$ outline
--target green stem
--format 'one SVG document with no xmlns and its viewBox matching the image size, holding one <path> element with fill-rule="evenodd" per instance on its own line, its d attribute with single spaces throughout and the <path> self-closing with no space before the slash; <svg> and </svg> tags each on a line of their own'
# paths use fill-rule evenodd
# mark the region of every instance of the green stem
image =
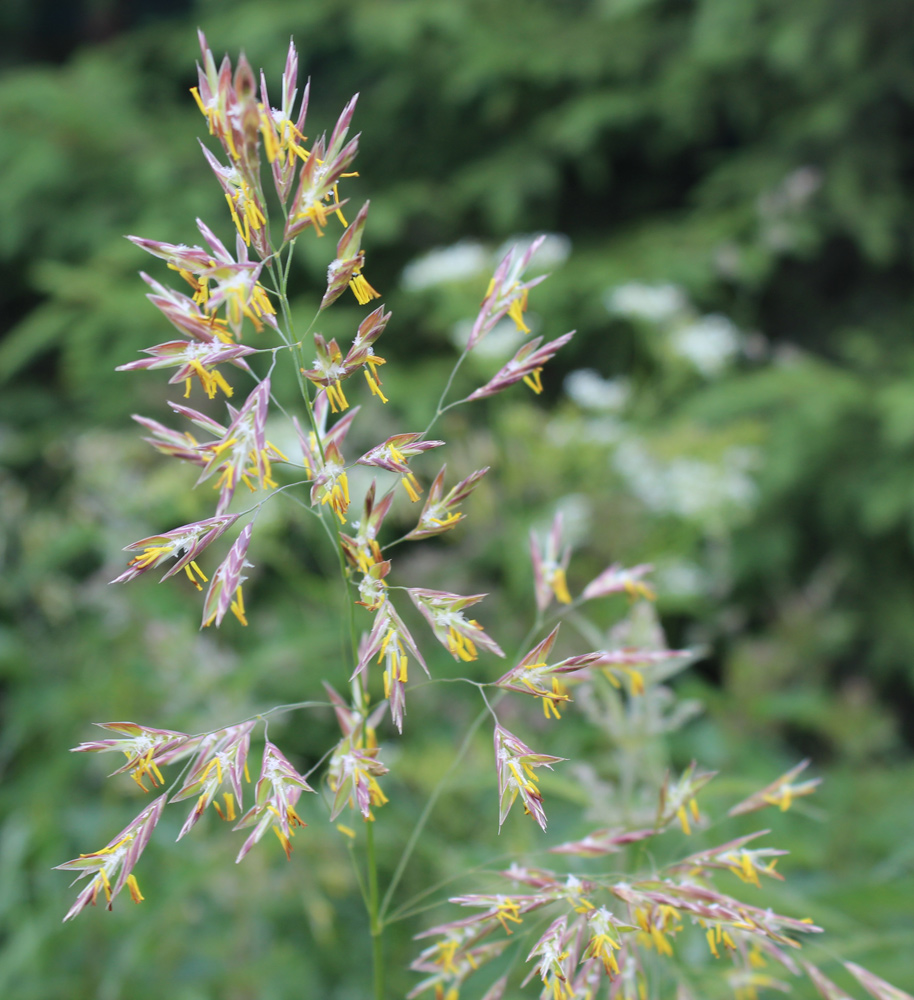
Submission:
<svg viewBox="0 0 914 1000">
<path fill-rule="evenodd" d="M 411 856 L 435 805 L 452 773 L 457 767 L 467 751 L 476 732 L 491 710 L 487 704 L 474 720 L 466 734 L 462 743 L 453 761 L 432 792 L 415 826 L 403 851 L 382 903 L 379 918 L 383 922 L 389 909 L 392 898 Z"/>
<path fill-rule="evenodd" d="M 374 992 L 375 1000 L 384 1000 L 384 982 L 383 925 L 379 910 L 379 898 L 378 877 L 374 839 L 373 822 L 366 823 L 366 849 L 368 869 L 368 906 L 372 947 Z"/>
<path fill-rule="evenodd" d="M 288 295 L 288 281 L 295 241 L 289 243 L 284 267 L 280 260 L 274 265 L 272 261 L 268 266 L 280 304 L 281 311 L 287 330 L 284 340 L 291 350 L 299 389 L 307 412 L 309 424 L 314 433 L 321 459 L 325 459 L 324 448 L 314 414 L 311 398 L 307 382 L 302 373 L 304 366 L 301 338 L 296 341 Z M 326 517 L 320 517 L 326 532 L 336 551 L 344 594 L 344 600 L 347 610 L 349 641 L 354 666 L 358 664 L 358 632 L 355 621 L 354 606 L 350 591 L 349 578 L 342 546 L 340 525 L 333 511 Z M 318 309 L 305 332 L 304 337 L 312 330 L 322 310 Z"/>
<path fill-rule="evenodd" d="M 443 405 L 458 371 L 469 352 L 465 347 L 453 368 L 448 378 L 436 408 L 436 411 L 430 422 L 422 433 L 421 438 L 425 438 L 440 416 L 449 409 L 459 403 L 452 403 L 447 406 Z"/>
</svg>

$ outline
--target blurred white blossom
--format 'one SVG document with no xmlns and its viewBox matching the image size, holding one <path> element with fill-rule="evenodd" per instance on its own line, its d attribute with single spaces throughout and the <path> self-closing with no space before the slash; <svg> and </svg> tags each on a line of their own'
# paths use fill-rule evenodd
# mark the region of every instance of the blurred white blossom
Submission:
<svg viewBox="0 0 914 1000">
<path fill-rule="evenodd" d="M 632 491 L 647 507 L 658 513 L 669 514 L 715 529 L 722 526 L 735 514 L 753 508 L 759 491 L 750 473 L 758 464 L 759 457 L 756 450 L 748 447 L 731 447 L 724 452 L 719 463 L 682 455 L 666 461 L 653 456 L 641 441 L 631 439 L 621 443 L 614 452 L 613 463 Z"/>
<path fill-rule="evenodd" d="M 670 337 L 670 345 L 675 354 L 690 362 L 703 376 L 710 377 L 718 374 L 731 364 L 741 351 L 741 334 L 733 322 L 723 314 L 708 314 L 692 322 L 673 330 Z"/>
<path fill-rule="evenodd" d="M 610 313 L 657 322 L 670 320 L 688 308 L 688 300 L 683 289 L 673 284 L 650 285 L 634 282 L 630 282 L 610 289 L 604 294 L 604 305 Z"/>
<path fill-rule="evenodd" d="M 552 445 L 561 448 L 590 444 L 603 448 L 614 445 L 629 432 L 627 425 L 616 417 L 611 415 L 582 419 L 579 415 L 559 416 L 550 419 L 546 427 L 546 437 Z"/>
<path fill-rule="evenodd" d="M 450 246 L 432 249 L 406 266 L 401 277 L 402 286 L 412 292 L 443 284 L 462 281 L 485 274 L 491 267 L 492 256 L 480 242 L 462 240 Z"/>
<path fill-rule="evenodd" d="M 705 595 L 711 592 L 714 582 L 707 570 L 694 562 L 683 559 L 677 559 L 658 563 L 654 573 L 654 577 L 658 590 L 666 597 L 690 598 Z"/>
<path fill-rule="evenodd" d="M 564 382 L 565 391 L 572 400 L 583 409 L 595 411 L 612 412 L 622 410 L 629 401 L 631 394 L 631 387 L 628 380 L 622 378 L 604 379 L 594 369 L 579 369 L 569 373 Z"/>
</svg>

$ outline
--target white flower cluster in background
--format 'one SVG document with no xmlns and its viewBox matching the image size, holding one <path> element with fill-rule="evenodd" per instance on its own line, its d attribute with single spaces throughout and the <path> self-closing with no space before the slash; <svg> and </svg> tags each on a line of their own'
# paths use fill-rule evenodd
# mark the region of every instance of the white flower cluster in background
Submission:
<svg viewBox="0 0 914 1000">
<path fill-rule="evenodd" d="M 674 353 L 692 364 L 699 373 L 706 377 L 713 377 L 729 367 L 742 351 L 742 335 L 734 323 L 723 314 L 707 314 L 694 321 L 675 328 L 671 331 L 669 342 Z"/>
<path fill-rule="evenodd" d="M 660 562 L 656 565 L 653 578 L 659 591 L 664 597 L 689 598 L 704 596 L 711 593 L 715 581 L 708 569 L 693 561 L 681 559 Z"/>
<path fill-rule="evenodd" d="M 640 319 L 659 323 L 673 320 L 689 309 L 689 302 L 683 289 L 673 284 L 648 285 L 636 282 L 631 282 L 606 290 L 603 299 L 604 305 L 610 313 L 631 318 Z"/>
<path fill-rule="evenodd" d="M 581 409 L 599 412 L 617 412 L 623 410 L 631 398 L 631 386 L 628 380 L 623 378 L 605 379 L 593 369 L 579 369 L 569 373 L 566 377 L 564 383 L 565 392 Z"/>
<path fill-rule="evenodd" d="M 609 289 L 603 296 L 604 305 L 611 314 L 656 325 L 664 335 L 666 348 L 674 356 L 686 361 L 702 376 L 711 378 L 722 373 L 744 352 L 745 337 L 732 320 L 719 313 L 701 315 L 691 304 L 683 288 L 673 284 L 661 284 L 653 285 L 631 282 Z"/>
<path fill-rule="evenodd" d="M 824 179 L 822 171 L 813 166 L 808 165 L 797 168 L 786 175 L 778 185 L 760 194 L 756 206 L 759 225 L 759 239 L 766 248 L 776 253 L 785 253 L 795 248 L 801 237 L 801 223 L 813 197 L 822 186 Z"/>
<path fill-rule="evenodd" d="M 418 291 L 446 283 L 462 281 L 482 275 L 490 269 L 491 255 L 481 243 L 473 241 L 460 241 L 450 246 L 432 249 L 422 256 L 409 263 L 404 269 L 401 278 L 402 287 L 410 291 Z"/>
<path fill-rule="evenodd" d="M 640 440 L 633 438 L 620 443 L 613 453 L 612 462 L 631 490 L 648 508 L 657 513 L 674 515 L 688 521 L 696 522 L 711 530 L 723 527 L 737 515 L 751 509 L 757 501 L 758 489 L 751 473 L 759 464 L 759 454 L 754 448 L 742 446 L 725 449 L 718 463 L 683 455 L 665 461 L 654 456 Z"/>
<path fill-rule="evenodd" d="M 401 284 L 407 291 L 419 291 L 447 284 L 457 283 L 489 275 L 494 268 L 514 246 L 521 255 L 533 242 L 535 237 L 521 234 L 509 239 L 493 253 L 480 241 L 462 240 L 450 246 L 434 248 L 412 261 L 404 268 L 401 278 Z M 557 268 L 566 262 L 571 252 L 571 241 L 567 235 L 555 233 L 547 235 L 533 257 L 529 269 L 530 273 L 540 273 Z"/>
</svg>

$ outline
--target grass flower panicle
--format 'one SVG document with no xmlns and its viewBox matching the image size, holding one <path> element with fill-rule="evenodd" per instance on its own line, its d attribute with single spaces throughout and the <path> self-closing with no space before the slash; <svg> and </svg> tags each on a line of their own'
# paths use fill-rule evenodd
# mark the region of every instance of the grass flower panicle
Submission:
<svg viewBox="0 0 914 1000">
<path fill-rule="evenodd" d="M 339 200 L 337 188 L 338 183 L 355 158 L 358 150 L 358 135 L 347 143 L 345 141 L 358 97 L 356 94 L 341 114 L 328 144 L 323 136 L 316 141 L 300 171 L 298 188 L 291 202 L 283 236 L 284 241 L 290 241 L 310 226 L 314 228 L 316 236 L 323 236 L 328 223 L 328 216 L 336 214 L 345 225 L 341 212 L 344 202 Z"/>
<path fill-rule="evenodd" d="M 306 432 L 297 419 L 293 417 L 293 424 L 296 431 L 301 449 L 305 471 L 309 480 L 317 480 L 323 471 L 328 454 L 332 451 L 342 460 L 341 449 L 349 429 L 360 408 L 356 407 L 351 410 L 328 430 L 326 424 L 330 405 L 327 392 L 322 389 L 317 395 L 312 408 L 313 428 Z"/>
<path fill-rule="evenodd" d="M 576 331 L 572 331 L 540 347 L 542 338 L 536 338 L 521 347 L 510 361 L 505 364 L 488 383 L 472 392 L 466 399 L 471 401 L 492 396 L 522 380 L 538 396 L 543 390 L 540 375 L 546 363 L 553 358 L 558 351 L 569 342 Z"/>
<path fill-rule="evenodd" d="M 113 736 L 81 743 L 74 751 L 124 754 L 115 774 L 129 774 L 142 793 L 167 786 L 164 767 L 186 761 L 180 776 L 102 849 L 59 865 L 87 881 L 63 919 L 69 920 L 102 897 L 109 907 L 123 888 L 142 901 L 133 871 L 167 804 L 192 801 L 177 840 L 187 835 L 210 805 L 235 831 L 245 831 L 238 862 L 272 829 L 288 860 L 293 838 L 322 806 L 332 824 L 348 809 L 363 823 L 337 826 L 349 844 L 373 946 L 374 1000 L 387 996 L 383 935 L 391 922 L 421 914 L 429 891 L 394 909 L 393 897 L 450 775 L 467 769 L 480 724 L 491 715 L 496 775 L 488 779 L 492 817 L 501 833 L 518 798 L 539 829 L 525 823 L 524 836 L 548 858 L 586 859 L 585 871 L 557 871 L 524 859 L 484 876 L 496 885 L 450 898 L 471 914 L 419 932 L 417 939 L 433 938 L 411 965 L 423 978 L 408 996 L 431 992 L 437 1000 L 458 1000 L 465 981 L 504 955 L 483 1000 L 508 997 L 520 962 L 550 1000 L 658 1000 L 669 981 L 665 970 L 697 961 L 710 995 L 756 1000 L 757 990 L 783 988 L 778 970 L 807 975 L 826 1000 L 838 1000 L 837 988 L 814 966 L 791 959 L 804 937 L 820 931 L 813 923 L 740 898 L 783 879 L 775 864 L 787 852 L 761 841 L 763 830 L 709 845 L 701 839 L 712 818 L 699 810 L 697 797 L 714 775 L 692 763 L 675 779 L 665 765 L 664 733 L 680 728 L 696 710 L 662 683 L 697 657 L 694 651 L 668 648 L 651 601 L 650 564 L 611 564 L 573 598 L 567 575 L 572 553 L 557 514 L 544 539 L 530 533 L 532 589 L 528 624 L 502 623 L 505 635 L 524 635 L 498 678 L 481 652 L 505 658 L 501 645 L 468 612 L 486 596 L 406 585 L 419 560 L 393 559 L 391 548 L 446 533 L 465 520 L 465 506 L 490 469 L 478 468 L 445 490 L 446 464 L 433 478 L 413 528 L 389 543 L 383 536 L 397 518 L 395 484 L 384 492 L 351 471 L 357 464 L 397 475 L 413 503 L 424 491 L 410 461 L 448 443 L 429 435 L 444 414 L 524 383 L 539 396 L 549 362 L 575 335 L 530 339 L 482 386 L 457 399 L 465 356 L 506 318 L 523 335 L 531 334 L 530 296 L 546 275 L 526 276 L 545 238 L 521 239 L 495 266 L 468 338 L 423 432 L 406 432 L 386 410 L 377 343 L 392 317 L 382 304 L 364 314 L 349 344 L 312 328 L 349 288 L 361 310 L 380 297 L 364 275 L 369 201 L 346 223 L 340 186 L 352 173 L 360 136 L 350 136 L 358 94 L 345 105 L 329 135 L 305 136 L 311 84 L 299 91 L 297 48 L 287 49 L 278 108 L 246 59 L 217 61 L 200 31 L 201 59 L 193 97 L 218 148 L 202 150 L 228 205 L 224 224 L 236 233 L 233 251 L 200 219 L 200 246 L 130 236 L 131 243 L 179 278 L 181 291 L 143 273 L 148 298 L 178 334 L 118 368 L 140 376 L 167 370 L 169 385 L 183 386 L 185 401 L 168 404 L 192 429 L 177 431 L 149 418 L 134 415 L 155 450 L 194 467 L 217 494 L 214 515 L 131 542 L 129 565 L 113 582 L 125 583 L 161 567 L 191 594 L 202 590 L 202 626 L 248 624 L 243 588 L 261 508 L 292 500 L 333 558 L 320 560 L 321 590 L 338 594 L 344 636 L 339 657 L 320 655 L 329 675 L 302 679 L 327 698 L 280 706 L 196 735 L 124 721 L 98 724 Z M 383 739 L 403 733 L 411 661 L 422 667 L 424 685 L 446 681 L 483 702 L 449 768 L 433 764 L 438 780 L 409 837 L 373 834 L 378 809 L 403 792 L 403 780 L 381 781 L 402 757 Z M 332 710 L 341 731 L 304 775 L 267 735 L 276 712 Z M 320 237 L 340 231 L 315 316 L 302 333 L 288 285 L 297 241 Z M 600 747 L 599 760 L 580 762 L 554 783 L 568 840 L 551 847 L 539 838 L 547 826 L 540 772 L 567 759 L 532 747 L 505 726 L 526 711 L 538 746 Z M 730 809 L 735 818 L 772 805 L 784 810 L 816 789 L 819 779 L 798 780 L 806 760 Z M 404 590 L 442 648 L 458 664 L 473 663 L 472 676 L 437 678 L 401 614 Z M 628 609 L 613 627 L 585 615 L 582 604 L 617 594 L 629 596 Z M 287 420 L 301 447 L 301 466 L 267 438 L 267 420 Z M 845 967 L 876 1000 L 912 1000 L 860 966 Z M 262 727 L 263 755 L 252 801 L 243 802 L 251 745 Z M 209 578 L 196 560 L 232 528 L 235 539 Z M 540 706 L 547 721 L 575 711 L 594 728 L 594 741 L 536 717 Z M 572 804 L 586 805 L 602 825 L 582 836 L 566 815 Z M 196 408 L 198 395 L 212 400 L 221 392 L 230 401 L 221 420 Z M 465 275 L 477 273 L 487 254 L 478 243 L 464 250 Z M 378 847 L 404 840 L 398 864 L 378 865 Z M 360 458 L 346 458 L 346 439 L 358 418 Z M 326 565 L 339 566 L 341 592 L 325 585 Z M 695 833 L 695 850 L 686 855 L 667 845 Z M 308 798 L 312 770 L 329 794 Z M 276 399 L 294 378 L 301 398 Z M 239 483 L 251 493 L 246 511 L 236 499 Z M 563 620 L 564 656 L 553 655 Z M 394 872 L 384 895 L 379 881 L 387 868 Z M 330 681 L 350 686 L 343 698 Z M 257 346 L 243 342 L 253 327 Z"/>
<path fill-rule="evenodd" d="M 394 497 L 393 489 L 389 490 L 378 502 L 375 498 L 377 483 L 373 480 L 365 495 L 363 518 L 352 523 L 352 528 L 357 533 L 353 536 L 340 534 L 341 543 L 346 556 L 353 567 L 363 574 L 368 573 L 372 566 L 384 561 L 377 538 Z"/>
<path fill-rule="evenodd" d="M 389 700 L 393 722 L 401 733 L 405 711 L 405 686 L 408 680 L 409 655 L 413 657 L 429 676 L 427 665 L 412 636 L 389 599 L 384 599 L 377 611 L 372 629 L 363 646 L 356 672 L 364 676 L 369 662 L 376 658 L 378 663 L 384 662 L 383 680 L 385 697 Z"/>
<path fill-rule="evenodd" d="M 99 895 L 104 895 L 108 910 L 112 908 L 113 901 L 123 888 L 127 887 L 134 902 L 139 903 L 144 899 L 132 871 L 144 850 L 161 815 L 167 796 L 163 794 L 149 805 L 101 850 L 83 855 L 57 866 L 58 869 L 80 872 L 76 880 L 90 879 L 88 885 L 84 887 L 65 916 L 64 922 L 78 915 L 87 905 L 96 905 Z"/>
<path fill-rule="evenodd" d="M 531 530 L 530 545 L 537 608 L 541 612 L 547 609 L 554 596 L 561 604 L 571 604 L 571 596 L 568 590 L 565 573 L 571 556 L 571 547 L 562 548 L 562 516 L 559 512 L 555 517 L 544 548 L 540 544 L 538 537 Z"/>
<path fill-rule="evenodd" d="M 784 877 L 775 871 L 776 858 L 787 855 L 787 851 L 772 848 L 756 849 L 747 849 L 745 845 L 770 831 L 764 830 L 736 839 L 716 847 L 705 849 L 684 859 L 676 865 L 671 867 L 670 871 L 686 871 L 692 876 L 701 876 L 714 869 L 731 871 L 743 881 L 759 887 L 759 873 L 782 881 Z"/>
<path fill-rule="evenodd" d="M 224 363 L 231 363 L 245 371 L 249 370 L 246 363 L 241 360 L 246 355 L 255 354 L 255 349 L 241 345 L 231 345 L 220 342 L 198 343 L 183 341 L 171 341 L 143 350 L 152 357 L 118 366 L 117 370 L 125 371 L 145 369 L 156 369 L 173 367 L 178 369 L 169 380 L 170 384 L 184 382 L 186 387 L 185 397 L 189 396 L 193 377 L 197 379 L 209 398 L 214 398 L 218 390 L 228 397 L 233 396 L 233 390 L 215 366 Z"/>
<path fill-rule="evenodd" d="M 503 658 L 505 654 L 496 642 L 484 632 L 483 627 L 473 619 L 467 620 L 463 613 L 465 609 L 483 600 L 487 595 L 483 594 L 463 596 L 446 592 L 419 588 L 407 588 L 410 597 L 416 607 L 429 623 L 437 640 L 451 653 L 455 660 L 468 662 L 478 657 L 478 646 Z"/>
<path fill-rule="evenodd" d="M 245 559 L 252 533 L 252 523 L 244 527 L 223 561 L 213 575 L 204 603 L 202 623 L 204 627 L 214 623 L 219 627 L 227 611 L 231 610 L 241 624 L 246 625 L 242 592 L 242 584 L 246 578 L 243 574 L 244 567 L 252 567 Z"/>
<path fill-rule="evenodd" d="M 752 812 L 775 805 L 785 812 L 796 799 L 811 794 L 821 782 L 821 778 L 810 779 L 795 784 L 793 780 L 809 765 L 810 760 L 806 759 L 767 786 L 730 809 L 728 815 L 735 816 Z"/>
<path fill-rule="evenodd" d="M 526 814 L 531 815 L 544 831 L 546 827 L 546 816 L 542 804 L 543 800 L 534 768 L 545 767 L 551 770 L 554 763 L 562 762 L 563 758 L 535 752 L 518 738 L 500 725 L 496 724 L 494 736 L 496 769 L 498 777 L 499 799 L 499 827 L 500 829 L 519 794 Z"/>
<path fill-rule="evenodd" d="M 175 557 L 176 561 L 160 579 L 164 580 L 183 570 L 194 585 L 199 588 L 194 572 L 205 582 L 205 577 L 195 562 L 196 558 L 238 520 L 237 515 L 227 515 L 223 514 L 177 528 L 159 535 L 150 536 L 132 543 L 125 547 L 125 551 L 141 553 L 131 559 L 127 570 L 111 582 L 125 583 L 158 566 L 167 559 Z"/>
<path fill-rule="evenodd" d="M 540 978 L 545 988 L 544 992 L 551 996 L 556 1000 L 571 1000 L 573 994 L 568 984 L 569 975 L 576 963 L 570 960 L 573 954 L 570 947 L 572 938 L 567 926 L 568 917 L 564 914 L 554 920 L 536 943 L 525 960 L 529 963 L 533 958 L 537 959 L 525 982 L 535 975 Z"/>
<path fill-rule="evenodd" d="M 443 446 L 446 442 L 439 440 L 421 440 L 421 433 L 401 433 L 392 436 L 382 443 L 372 448 L 357 460 L 357 464 L 379 467 L 402 476 L 401 481 L 411 501 L 417 502 L 422 491 L 417 479 L 409 467 L 407 460 L 430 449 Z"/>
<path fill-rule="evenodd" d="M 85 742 L 73 748 L 71 752 L 122 752 L 128 761 L 112 773 L 116 774 L 128 771 L 143 791 L 148 791 L 142 781 L 146 778 L 155 788 L 164 785 L 164 779 L 158 767 L 172 762 L 179 756 L 191 751 L 196 742 L 188 734 L 149 727 L 130 722 L 95 723 L 99 727 L 124 735 L 117 738 Z"/>
<path fill-rule="evenodd" d="M 273 828 L 288 858 L 291 852 L 290 840 L 294 835 L 295 828 L 305 826 L 294 807 L 303 792 L 315 792 L 276 746 L 267 741 L 265 745 L 260 777 L 255 787 L 255 803 L 240 819 L 234 829 L 254 828 L 239 852 L 236 863 L 242 860 L 268 829 Z"/>
<path fill-rule="evenodd" d="M 359 748 L 352 746 L 352 737 L 346 737 L 339 745 L 331 759 L 328 771 L 328 781 L 334 797 L 329 820 L 333 822 L 347 805 L 358 809 L 366 821 L 374 821 L 372 807 L 382 806 L 388 801 L 376 779 L 387 773 L 389 769 L 377 759 L 379 747 Z"/>
<path fill-rule="evenodd" d="M 235 342 L 226 320 L 206 310 L 202 304 L 207 299 L 207 290 L 200 282 L 192 281 L 193 297 L 167 287 L 141 271 L 140 276 L 153 291 L 145 296 L 179 332 L 195 341 L 210 343 L 217 341 L 230 345 Z M 190 278 L 190 273 L 186 271 L 182 273 Z"/>
<path fill-rule="evenodd" d="M 642 579 L 654 569 L 651 564 L 641 564 L 627 569 L 618 564 L 613 564 L 585 587 L 582 593 L 582 600 L 590 600 L 618 593 L 625 593 L 633 599 L 640 597 L 650 600 L 656 599 L 654 592 Z"/>
<path fill-rule="evenodd" d="M 532 242 L 521 255 L 516 248 L 509 250 L 498 266 L 491 280 L 469 338 L 467 349 L 472 350 L 495 326 L 506 315 L 510 317 L 519 331 L 529 334 L 530 328 L 526 326 L 523 315 L 527 307 L 529 291 L 544 280 L 546 276 L 542 275 L 526 282 L 520 281 L 535 254 L 546 238 L 542 236 Z"/>
<path fill-rule="evenodd" d="M 551 853 L 573 855 L 588 858 L 599 857 L 620 852 L 628 845 L 657 835 L 657 830 L 651 828 L 632 831 L 621 829 L 602 829 L 594 831 L 578 841 L 568 842 L 548 848 Z"/>
<path fill-rule="evenodd" d="M 216 513 L 222 515 L 231 501 L 238 484 L 243 483 L 251 492 L 255 492 L 254 481 L 262 489 L 275 489 L 278 485 L 272 475 L 272 460 L 289 461 L 276 447 L 266 440 L 265 432 L 271 381 L 266 377 L 250 394 L 239 411 L 229 407 L 232 420 L 219 440 L 203 445 L 207 458 L 197 483 L 207 481 L 216 471 L 220 473 L 215 486 L 219 493 Z"/>
<path fill-rule="evenodd" d="M 875 1000 L 912 1000 L 911 995 L 899 989 L 855 963 L 844 961 L 843 965 Z"/>
<path fill-rule="evenodd" d="M 446 494 L 442 494 L 446 468 L 445 464 L 436 476 L 431 485 L 416 527 L 404 537 L 408 540 L 418 540 L 440 534 L 455 527 L 466 516 L 456 509 L 474 490 L 482 478 L 489 471 L 488 467 L 476 471 L 463 479 Z"/>
<path fill-rule="evenodd" d="M 281 85 L 282 96 L 280 108 L 273 108 L 268 96 L 266 77 L 261 71 L 261 79 L 261 130 L 266 154 L 270 164 L 276 193 L 281 202 L 286 202 L 298 162 L 307 160 L 308 154 L 304 146 L 306 139 L 304 132 L 310 97 L 310 81 L 306 82 L 299 104 L 298 116 L 295 115 L 295 102 L 297 97 L 298 55 L 291 39 Z"/>
<path fill-rule="evenodd" d="M 691 823 L 698 823 L 702 820 L 696 798 L 697 792 L 715 776 L 717 772 L 699 772 L 694 760 L 677 780 L 672 780 L 668 771 L 660 790 L 659 803 L 655 825 L 659 830 L 677 820 L 686 836 L 691 833 Z"/>
<path fill-rule="evenodd" d="M 548 663 L 549 654 L 557 636 L 560 626 L 556 625 L 550 634 L 525 655 L 520 662 L 495 682 L 498 687 L 532 695 L 542 700 L 544 714 L 548 719 L 551 713 L 556 719 L 560 718 L 558 704 L 570 701 L 571 697 L 564 685 L 560 675 L 578 674 L 583 668 L 600 659 L 603 654 L 596 652 L 570 657 L 552 664 Z"/>
<path fill-rule="evenodd" d="M 327 280 L 327 289 L 321 301 L 321 309 L 328 307 L 349 287 L 355 296 L 359 305 L 365 305 L 381 295 L 367 281 L 362 274 L 366 254 L 361 248 L 361 240 L 367 218 L 369 203 L 366 201 L 352 223 L 344 232 L 337 245 L 337 257 L 328 265 Z"/>
<path fill-rule="evenodd" d="M 223 819 L 231 821 L 236 820 L 236 807 L 240 807 L 243 800 L 242 779 L 247 777 L 247 758 L 250 747 L 250 737 L 254 722 L 245 722 L 214 733 L 203 743 L 191 770 L 182 787 L 169 801 L 175 802 L 196 796 L 198 797 L 177 838 L 181 839 L 194 827 L 208 806 L 212 804 Z M 220 806 L 216 797 L 227 779 L 232 791 L 223 793 L 224 805 Z"/>
</svg>

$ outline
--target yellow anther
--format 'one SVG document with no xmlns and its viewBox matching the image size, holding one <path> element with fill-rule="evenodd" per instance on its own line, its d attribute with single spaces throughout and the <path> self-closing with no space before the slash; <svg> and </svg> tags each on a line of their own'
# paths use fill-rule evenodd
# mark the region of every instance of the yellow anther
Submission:
<svg viewBox="0 0 914 1000">
<path fill-rule="evenodd" d="M 209 113 L 203 103 L 197 87 L 191 87 L 190 91 L 202 114 L 209 119 Z"/>
<path fill-rule="evenodd" d="M 379 381 L 371 375 L 367 369 L 363 369 L 364 374 L 372 393 L 380 398 L 383 403 L 387 403 L 388 399 L 381 390 Z"/>
<path fill-rule="evenodd" d="M 296 214 L 296 221 L 309 218 L 318 238 L 324 235 L 323 230 L 327 225 L 327 221 L 326 206 L 319 202 Z"/>
<path fill-rule="evenodd" d="M 133 874 L 127 875 L 126 883 L 132 899 L 137 904 L 143 901 L 144 898 L 140 891 L 136 878 Z"/>
<path fill-rule="evenodd" d="M 683 831 L 686 835 L 690 835 L 691 833 L 688 816 L 685 806 L 683 805 L 678 808 L 676 814 Z"/>
<path fill-rule="evenodd" d="M 348 284 L 357 300 L 358 304 L 362 305 L 366 305 L 373 299 L 380 298 L 380 293 L 370 285 L 357 268 Z"/>
<path fill-rule="evenodd" d="M 706 936 L 711 953 L 715 958 L 719 958 L 720 956 L 716 946 L 716 936 L 714 928 L 709 928 L 706 933 Z"/>
<path fill-rule="evenodd" d="M 651 601 L 656 600 L 656 593 L 645 583 L 628 580 L 624 584 L 625 591 L 631 600 L 636 600 L 639 596 Z"/>
<path fill-rule="evenodd" d="M 203 582 L 208 582 L 208 579 L 194 560 L 184 566 L 184 571 L 190 581 L 198 591 L 202 591 L 202 585 L 194 576 L 194 570 Z"/>
<path fill-rule="evenodd" d="M 551 698 L 545 697 L 543 700 L 543 704 L 544 714 L 547 719 L 550 718 L 550 711 L 558 721 L 561 717 L 561 716 L 555 703 Z"/>
<path fill-rule="evenodd" d="M 632 695 L 640 695 L 645 693 L 645 687 L 643 675 L 638 669 L 631 667 L 626 667 L 625 670 L 629 680 Z M 696 820 L 699 818 L 696 815 Z"/>
<path fill-rule="evenodd" d="M 566 575 L 563 569 L 559 568 L 553 572 L 550 584 L 554 594 L 559 602 L 567 604 L 571 603 L 572 599 L 567 587 Z"/>
<path fill-rule="evenodd" d="M 349 404 L 339 382 L 329 383 L 326 389 L 327 398 L 330 403 L 332 412 L 336 413 L 348 408 Z"/>
<path fill-rule="evenodd" d="M 230 603 L 230 609 L 241 625 L 246 626 L 248 623 L 245 614 L 244 604 L 242 590 L 240 584 L 236 590 L 235 600 Z"/>
<path fill-rule="evenodd" d="M 440 527 L 446 527 L 451 525 L 462 519 L 464 515 L 449 512 L 446 518 L 440 519 L 432 517 L 427 520 Z"/>
<path fill-rule="evenodd" d="M 260 107 L 260 129 L 264 142 L 264 148 L 268 161 L 272 164 L 280 155 L 281 150 L 277 139 L 273 122 L 261 104 Z"/>
<path fill-rule="evenodd" d="M 420 499 L 421 490 L 418 485 L 418 482 L 413 474 L 409 473 L 400 480 L 412 502 L 416 502 Z"/>
<path fill-rule="evenodd" d="M 543 391 L 543 386 L 541 380 L 540 374 L 544 369 L 541 367 L 537 367 L 528 374 L 523 377 L 524 382 L 534 393 L 540 395 Z"/>
<path fill-rule="evenodd" d="M 291 854 L 291 845 L 288 838 L 285 834 L 279 827 L 274 825 L 272 828 L 280 842 L 288 859 Z"/>
<path fill-rule="evenodd" d="M 528 292 L 525 288 L 521 295 L 513 300 L 508 310 L 508 315 L 514 322 L 517 330 L 521 331 L 526 334 L 530 332 L 530 328 L 524 323 L 523 314 L 527 307 Z"/>
<path fill-rule="evenodd" d="M 107 873 L 103 867 L 99 871 L 99 877 L 101 879 L 107 901 L 110 903 L 112 896 L 110 882 Z"/>
</svg>

